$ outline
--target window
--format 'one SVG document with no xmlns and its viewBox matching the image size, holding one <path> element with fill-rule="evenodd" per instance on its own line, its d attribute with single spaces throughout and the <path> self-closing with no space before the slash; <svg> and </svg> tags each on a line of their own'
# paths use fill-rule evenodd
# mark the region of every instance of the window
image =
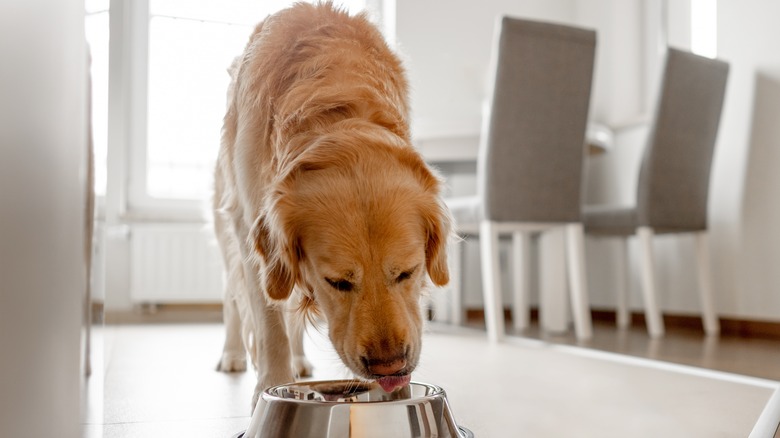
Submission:
<svg viewBox="0 0 780 438">
<path fill-rule="evenodd" d="M 714 59 L 717 55 L 717 0 L 691 0 L 691 52 Z"/>
<path fill-rule="evenodd" d="M 90 70 L 92 86 L 91 110 L 91 118 L 95 159 L 95 191 L 98 196 L 103 196 L 106 192 L 107 173 L 106 168 L 107 146 L 108 80 L 109 44 L 109 0 L 87 0 L 85 4 L 85 33 L 90 49 L 91 61 Z"/>
<path fill-rule="evenodd" d="M 152 214 L 173 210 L 196 214 L 210 195 L 213 179 L 212 173 L 219 146 L 221 129 L 226 103 L 226 92 L 229 82 L 227 69 L 235 57 L 241 54 L 255 25 L 267 15 L 290 5 L 294 0 L 228 0 L 217 2 L 210 0 L 148 0 L 147 13 L 130 15 L 148 18 L 148 22 L 132 24 L 131 28 L 146 37 L 147 57 L 136 62 L 146 62 L 145 68 L 132 69 L 147 77 L 134 80 L 133 96 L 146 101 L 140 105 L 145 114 L 137 114 L 133 123 L 136 140 L 130 144 L 129 195 L 130 209 Z M 352 13 L 360 10 L 367 4 L 364 0 L 342 2 Z M 144 41 L 133 37 L 136 43 Z"/>
</svg>

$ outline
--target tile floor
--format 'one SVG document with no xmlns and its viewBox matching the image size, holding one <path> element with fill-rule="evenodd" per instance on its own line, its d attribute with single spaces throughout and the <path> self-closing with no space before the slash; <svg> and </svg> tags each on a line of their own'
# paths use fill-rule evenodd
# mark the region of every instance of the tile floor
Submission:
<svg viewBox="0 0 780 438">
<path fill-rule="evenodd" d="M 659 358 L 674 357 L 697 366 L 743 367 L 742 361 L 726 359 L 741 350 L 725 341 L 708 346 L 699 341 L 648 343 L 638 334 L 627 333 L 622 341 L 607 341 L 609 330 L 598 329 L 591 348 L 568 347 L 566 337 L 541 340 L 515 338 L 506 344 L 490 346 L 478 330 L 432 325 L 424 339 L 424 357 L 414 379 L 439 384 L 447 390 L 456 418 L 480 437 L 548 437 L 567 436 L 590 437 L 718 437 L 747 436 L 777 382 L 728 374 L 701 372 L 697 369 L 598 351 L 623 349 L 622 353 Z M 248 426 L 249 406 L 254 380 L 252 373 L 226 374 L 213 371 L 221 349 L 223 329 L 219 323 L 177 324 L 108 325 L 95 331 L 93 374 L 89 382 L 84 438 L 144 437 L 230 437 Z M 350 377 L 322 337 L 315 333 L 307 338 L 306 349 L 315 366 L 315 379 Z M 770 377 L 776 373 L 778 351 L 752 357 L 764 365 L 744 368 Z"/>
</svg>

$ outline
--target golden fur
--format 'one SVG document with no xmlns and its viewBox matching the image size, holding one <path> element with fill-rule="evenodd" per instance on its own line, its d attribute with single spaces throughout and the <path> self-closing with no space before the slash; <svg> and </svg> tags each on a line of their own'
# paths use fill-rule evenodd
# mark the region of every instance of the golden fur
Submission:
<svg viewBox="0 0 780 438">
<path fill-rule="evenodd" d="M 246 347 L 259 374 L 255 395 L 268 386 L 287 382 L 309 370 L 300 341 L 300 327 L 285 322 L 284 301 L 303 300 L 304 307 L 314 307 L 327 322 L 329 336 L 341 358 L 355 375 L 367 379 L 410 374 L 419 360 L 422 320 L 419 301 L 429 277 L 435 285 L 447 284 L 446 242 L 450 232 L 450 218 L 440 196 L 441 182 L 412 147 L 409 128 L 408 87 L 403 67 L 365 15 L 351 16 L 327 3 L 315 5 L 300 3 L 267 18 L 257 26 L 242 56 L 234 62 L 221 147 L 216 170 L 215 225 L 226 266 L 225 319 L 227 334 L 220 369 L 229 371 L 245 369 Z"/>
</svg>

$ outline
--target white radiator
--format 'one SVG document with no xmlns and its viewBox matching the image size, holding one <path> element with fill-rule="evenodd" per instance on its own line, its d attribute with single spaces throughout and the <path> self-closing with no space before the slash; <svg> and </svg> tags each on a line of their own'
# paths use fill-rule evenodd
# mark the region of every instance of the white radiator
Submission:
<svg viewBox="0 0 780 438">
<path fill-rule="evenodd" d="M 220 302 L 222 298 L 222 263 L 218 247 L 212 230 L 209 226 L 201 224 L 136 224 L 131 226 L 130 296 L 133 303 L 193 303 Z"/>
</svg>

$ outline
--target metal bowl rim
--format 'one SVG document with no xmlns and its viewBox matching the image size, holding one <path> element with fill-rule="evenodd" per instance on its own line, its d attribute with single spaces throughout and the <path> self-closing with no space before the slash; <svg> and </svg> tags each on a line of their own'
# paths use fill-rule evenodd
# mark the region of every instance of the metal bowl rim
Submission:
<svg viewBox="0 0 780 438">
<path fill-rule="evenodd" d="M 472 431 L 462 426 L 457 426 L 459 434 L 462 435 L 458 438 L 474 438 L 474 435 Z M 246 430 L 239 432 L 231 437 L 232 438 L 246 438 L 245 436 Z"/>
<path fill-rule="evenodd" d="M 294 385 L 305 385 L 309 383 L 325 384 L 332 383 L 353 382 L 357 380 L 353 379 L 336 379 L 338 380 L 307 381 L 283 384 L 267 388 L 262 394 L 262 398 L 267 402 L 282 402 L 311 404 L 330 405 L 359 405 L 382 404 L 406 404 L 442 398 L 446 400 L 447 396 L 443 388 L 437 385 L 414 381 L 410 381 L 409 385 L 415 385 L 427 387 L 433 392 L 424 396 L 406 399 L 394 400 L 359 401 L 351 402 L 338 401 L 316 400 L 305 400 L 279 397 L 270 393 L 279 388 L 288 387 Z"/>
</svg>

